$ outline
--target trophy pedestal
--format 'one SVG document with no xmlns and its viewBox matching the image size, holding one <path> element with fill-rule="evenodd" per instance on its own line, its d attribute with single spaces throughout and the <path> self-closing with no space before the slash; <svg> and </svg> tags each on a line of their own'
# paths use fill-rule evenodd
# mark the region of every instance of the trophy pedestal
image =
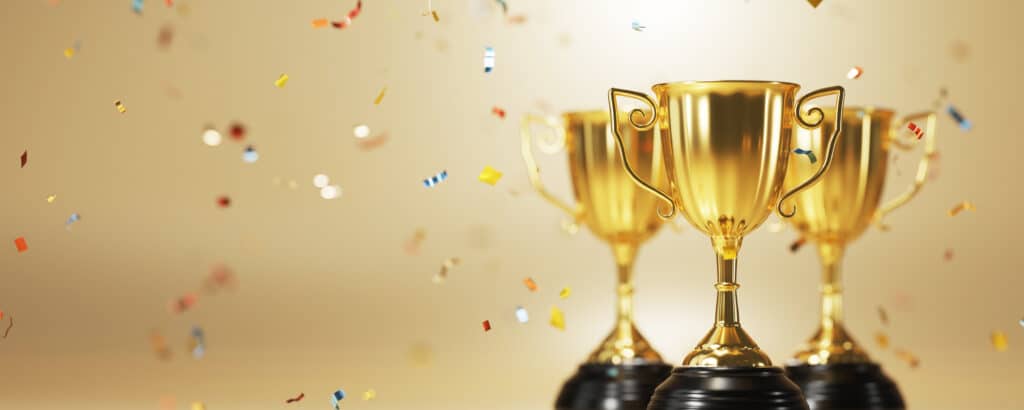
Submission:
<svg viewBox="0 0 1024 410">
<path fill-rule="evenodd" d="M 768 368 L 730 367 L 717 368 L 711 367 L 676 367 L 668 379 L 658 387 L 651 399 L 647 410 L 808 410 L 807 404 L 798 387 L 784 375 L 782 369 L 773 367 Z"/>
<path fill-rule="evenodd" d="M 805 365 L 786 367 L 789 377 L 802 389 L 811 410 L 905 410 L 905 404 L 895 383 L 887 377 L 878 365 L 873 363 L 851 364 Z"/>
<path fill-rule="evenodd" d="M 670 374 L 671 366 L 661 363 L 618 365 L 610 364 L 582 364 L 578 370 L 563 386 L 558 396 L 555 406 L 556 410 L 646 410 L 649 399 L 654 390 Z"/>
</svg>

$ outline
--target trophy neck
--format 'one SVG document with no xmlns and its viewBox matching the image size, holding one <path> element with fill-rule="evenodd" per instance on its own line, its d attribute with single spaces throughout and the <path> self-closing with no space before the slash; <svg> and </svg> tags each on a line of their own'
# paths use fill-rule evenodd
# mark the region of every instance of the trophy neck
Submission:
<svg viewBox="0 0 1024 410">
<path fill-rule="evenodd" d="M 841 268 L 842 259 L 845 248 L 841 243 L 819 243 L 819 253 L 822 261 L 823 271 L 821 293 L 821 315 L 819 329 L 803 346 L 793 359 L 800 364 L 819 365 L 839 363 L 866 363 L 871 361 L 866 353 L 847 332 L 843 324 Z"/>
<path fill-rule="evenodd" d="M 612 244 L 613 252 L 618 270 L 616 290 L 616 317 L 615 326 L 599 347 L 590 355 L 587 361 L 593 363 L 630 364 L 657 363 L 662 362 L 662 358 L 651 346 L 644 336 L 639 332 L 634 323 L 633 286 L 633 268 L 638 247 L 635 243 L 624 242 Z"/>
<path fill-rule="evenodd" d="M 742 237 L 713 237 L 712 242 L 717 258 L 718 279 L 715 285 L 717 295 L 714 326 L 692 352 L 683 361 L 683 366 L 720 367 L 771 367 L 771 362 L 768 356 L 762 352 L 756 343 L 740 325 L 736 292 L 740 285 L 736 283 L 737 263 L 737 255 L 742 243 Z"/>
</svg>

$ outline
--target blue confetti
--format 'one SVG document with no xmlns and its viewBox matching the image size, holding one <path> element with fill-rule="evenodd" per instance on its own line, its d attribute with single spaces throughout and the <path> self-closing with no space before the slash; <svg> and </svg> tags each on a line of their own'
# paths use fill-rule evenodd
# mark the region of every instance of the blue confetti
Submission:
<svg viewBox="0 0 1024 410">
<path fill-rule="evenodd" d="M 948 105 L 947 109 L 947 113 L 957 122 L 962 131 L 971 131 L 973 124 L 968 120 L 957 110 L 951 105 Z"/>
<path fill-rule="evenodd" d="M 632 23 L 632 29 L 635 31 L 641 32 L 647 27 L 642 25 L 641 25 L 639 21 L 637 20 L 633 20 Z"/>
<path fill-rule="evenodd" d="M 815 164 L 817 160 L 815 155 L 812 151 L 808 150 L 804 150 L 799 148 L 794 149 L 794 153 L 801 155 L 806 155 L 809 159 L 811 164 Z"/>
<path fill-rule="evenodd" d="M 489 73 L 493 71 L 495 64 L 495 52 L 493 48 L 488 46 L 489 47 L 485 47 L 484 56 L 484 72 Z"/>
<path fill-rule="evenodd" d="M 68 226 L 77 221 L 80 220 L 80 215 L 77 213 L 72 213 L 69 217 L 66 222 L 66 226 Z"/>
<path fill-rule="evenodd" d="M 343 399 L 345 396 L 345 392 L 340 389 L 335 392 L 334 393 L 331 399 L 332 399 L 332 403 L 333 407 L 337 410 L 339 409 L 339 401 Z"/>
<path fill-rule="evenodd" d="M 140 15 L 142 14 L 143 6 L 143 0 L 133 0 L 132 3 L 132 8 L 135 13 Z"/>
<path fill-rule="evenodd" d="M 433 187 L 441 182 L 445 181 L 448 175 L 446 170 L 439 173 L 432 177 L 423 180 L 424 187 Z"/>
<path fill-rule="evenodd" d="M 254 146 L 248 145 L 243 153 L 243 161 L 247 163 L 252 163 L 256 162 L 259 158 L 259 153 L 252 147 Z"/>
<path fill-rule="evenodd" d="M 192 326 L 191 334 L 193 341 L 194 345 L 192 349 L 192 354 L 195 359 L 199 359 L 203 357 L 205 353 L 205 339 L 203 329 L 197 325 Z"/>
</svg>

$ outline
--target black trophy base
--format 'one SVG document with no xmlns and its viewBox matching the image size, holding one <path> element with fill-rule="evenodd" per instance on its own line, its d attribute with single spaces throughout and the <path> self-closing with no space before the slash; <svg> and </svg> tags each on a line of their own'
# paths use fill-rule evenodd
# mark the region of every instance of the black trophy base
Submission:
<svg viewBox="0 0 1024 410">
<path fill-rule="evenodd" d="M 647 410 L 808 410 L 808 406 L 797 385 L 788 379 L 781 368 L 722 368 L 700 367 L 676 367 L 669 378 L 657 388 L 649 403 Z"/>
<path fill-rule="evenodd" d="M 573 376 L 563 385 L 555 404 L 556 410 L 645 410 L 651 395 L 655 389 L 670 373 L 672 366 L 662 363 L 618 365 L 610 364 L 583 364 Z"/>
<path fill-rule="evenodd" d="M 864 363 L 862 364 L 840 364 L 791 366 L 786 368 L 789 378 L 800 386 L 812 410 L 904 410 L 905 406 L 903 399 L 895 383 L 887 377 L 877 364 Z"/>
</svg>

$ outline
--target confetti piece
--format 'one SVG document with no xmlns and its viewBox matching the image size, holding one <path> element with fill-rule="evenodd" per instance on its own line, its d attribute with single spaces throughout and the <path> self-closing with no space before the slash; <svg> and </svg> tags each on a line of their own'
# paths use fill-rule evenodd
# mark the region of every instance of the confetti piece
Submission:
<svg viewBox="0 0 1024 410">
<path fill-rule="evenodd" d="M 806 238 L 802 237 L 794 241 L 790 246 L 790 251 L 793 253 L 797 252 L 806 242 Z"/>
<path fill-rule="evenodd" d="M 508 12 L 508 6 L 506 0 L 496 0 L 496 2 L 500 5 L 502 9 L 504 14 L 507 14 Z"/>
<path fill-rule="evenodd" d="M 859 79 L 861 76 L 863 72 L 863 68 L 858 66 L 854 66 L 854 67 L 850 69 L 847 75 L 848 80 L 849 79 Z"/>
<path fill-rule="evenodd" d="M 483 330 L 487 333 L 490 329 L 491 331 L 491 325 L 489 321 L 490 320 L 484 320 L 482 323 Z"/>
<path fill-rule="evenodd" d="M 171 8 L 174 6 L 174 1 L 172 0 L 165 0 L 165 3 L 166 7 Z"/>
<path fill-rule="evenodd" d="M 324 187 L 320 191 L 320 196 L 324 199 L 335 199 L 341 196 L 342 191 L 339 185 L 329 185 Z"/>
<path fill-rule="evenodd" d="M 259 159 L 259 155 L 252 145 L 248 145 L 243 152 L 242 157 L 244 162 L 249 163 L 254 163 Z"/>
<path fill-rule="evenodd" d="M 28 249 L 27 243 L 24 237 L 19 237 L 14 240 L 14 241 L 17 251 L 20 253 L 27 251 Z"/>
<path fill-rule="evenodd" d="M 126 108 L 122 103 L 120 100 L 115 100 L 114 104 L 119 113 L 126 113 Z"/>
<path fill-rule="evenodd" d="M 632 30 L 639 32 L 643 32 L 643 30 L 647 27 L 642 25 L 639 21 L 634 19 L 631 24 Z"/>
<path fill-rule="evenodd" d="M 906 350 L 899 349 L 895 351 L 898 358 L 899 358 L 908 364 L 912 369 L 916 369 L 920 364 L 920 360 L 914 355 Z"/>
<path fill-rule="evenodd" d="M 133 0 L 132 3 L 132 9 L 137 15 L 141 15 L 143 10 L 143 0 Z"/>
<path fill-rule="evenodd" d="M 161 29 L 158 35 L 157 44 L 159 49 L 163 50 L 167 50 L 171 45 L 173 41 L 174 35 L 174 27 L 170 24 L 165 24 Z"/>
<path fill-rule="evenodd" d="M 889 323 L 888 316 L 886 311 L 883 306 L 878 306 L 878 311 L 879 317 L 882 323 L 882 324 L 887 326 Z"/>
<path fill-rule="evenodd" d="M 226 196 L 222 196 L 217 199 L 217 203 L 220 208 L 225 208 L 229 207 L 231 203 L 231 199 Z"/>
<path fill-rule="evenodd" d="M 362 139 L 368 137 L 370 134 L 370 128 L 366 125 L 361 124 L 357 125 L 353 128 L 353 133 L 356 138 Z"/>
<path fill-rule="evenodd" d="M 796 154 L 802 155 L 806 155 L 810 161 L 811 165 L 812 164 L 816 163 L 817 160 L 815 155 L 812 151 L 808 150 L 804 150 L 799 148 L 795 148 L 793 152 Z"/>
<path fill-rule="evenodd" d="M 505 119 L 506 115 L 506 111 L 496 106 L 494 107 L 493 107 L 491 112 L 495 115 L 502 119 Z"/>
<path fill-rule="evenodd" d="M 246 135 L 246 128 L 242 123 L 235 122 L 230 125 L 229 130 L 229 134 L 234 140 L 239 141 L 243 140 Z"/>
<path fill-rule="evenodd" d="M 208 146 L 219 146 L 222 141 L 222 137 L 220 133 L 214 129 L 208 128 L 203 131 L 202 138 L 203 143 Z"/>
<path fill-rule="evenodd" d="M 389 140 L 389 136 L 386 132 L 371 138 L 361 140 L 357 142 L 357 146 L 364 151 L 369 151 L 377 148 L 381 146 Z"/>
<path fill-rule="evenodd" d="M 205 410 L 205 404 L 201 402 L 193 402 L 191 405 L 191 410 Z"/>
<path fill-rule="evenodd" d="M 560 291 L 559 295 L 561 299 L 567 299 L 570 295 L 571 294 L 571 290 L 569 287 L 565 287 Z"/>
<path fill-rule="evenodd" d="M 304 397 L 304 393 L 300 392 L 301 393 L 297 396 L 293 398 L 290 398 L 286 400 L 286 404 L 287 404 L 299 401 L 303 399 Z"/>
<path fill-rule="evenodd" d="M 67 48 L 65 49 L 64 49 L 63 53 L 67 60 L 68 59 L 72 59 L 75 53 L 75 50 L 72 48 Z"/>
<path fill-rule="evenodd" d="M 345 398 L 345 392 L 340 389 L 333 393 L 333 394 L 331 398 L 332 404 L 336 410 L 339 410 L 339 401 Z"/>
<path fill-rule="evenodd" d="M 72 213 L 67 220 L 65 224 L 66 226 L 70 226 L 71 224 L 80 220 L 80 215 L 77 213 Z"/>
<path fill-rule="evenodd" d="M 211 293 L 221 289 L 230 288 L 234 288 L 237 284 L 235 276 L 230 268 L 222 264 L 218 264 L 213 267 L 209 275 L 204 282 L 204 288 Z"/>
<path fill-rule="evenodd" d="M 162 335 L 157 331 L 153 330 L 150 335 L 150 340 L 151 346 L 154 352 L 158 358 L 165 360 L 169 359 L 172 353 L 168 347 Z"/>
<path fill-rule="evenodd" d="M 351 24 L 353 19 L 357 17 L 361 13 L 362 1 L 358 0 L 355 8 L 352 9 L 344 18 L 344 20 L 338 21 L 332 21 L 331 24 L 334 27 L 338 29 L 343 29 L 347 27 Z"/>
<path fill-rule="evenodd" d="M 533 279 L 529 277 L 528 277 L 523 280 L 524 285 L 532 292 L 534 292 L 538 290 L 538 286 L 537 285 Z"/>
<path fill-rule="evenodd" d="M 284 88 L 287 83 L 289 79 L 288 75 L 284 73 L 282 73 L 276 81 L 275 79 L 274 85 L 278 88 Z"/>
<path fill-rule="evenodd" d="M 192 353 L 194 359 L 200 359 L 205 355 L 205 344 L 204 333 L 201 327 L 197 326 L 192 326 L 191 337 L 188 348 Z"/>
<path fill-rule="evenodd" d="M 490 166 L 486 166 L 481 172 L 478 177 L 479 181 L 483 182 L 492 186 L 493 186 L 502 178 L 503 174 Z"/>
<path fill-rule="evenodd" d="M 550 313 L 550 325 L 560 330 L 565 331 L 565 321 L 563 312 L 555 306 L 552 306 Z"/>
<path fill-rule="evenodd" d="M 484 63 L 484 72 L 489 73 L 493 71 L 495 64 L 495 56 L 496 58 L 495 52 L 493 48 L 488 46 L 489 47 L 485 47 L 484 54 L 483 65 Z"/>
<path fill-rule="evenodd" d="M 962 131 L 966 132 L 972 130 L 972 123 L 968 120 L 952 105 L 947 105 L 947 112 L 958 124 Z"/>
<path fill-rule="evenodd" d="M 197 302 L 198 296 L 193 293 L 188 293 L 170 303 L 169 308 L 171 312 L 180 314 L 189 309 Z"/>
<path fill-rule="evenodd" d="M 363 400 L 365 401 L 369 401 L 375 399 L 377 395 L 376 391 L 373 389 L 369 389 L 363 393 Z"/>
<path fill-rule="evenodd" d="M 325 18 L 321 18 L 319 19 L 313 19 L 311 23 L 313 28 L 322 28 L 327 27 L 329 21 Z"/>
<path fill-rule="evenodd" d="M 808 3 L 812 5 L 812 7 L 817 8 L 818 6 L 823 0 L 808 0 Z"/>
<path fill-rule="evenodd" d="M 915 123 L 911 122 L 909 122 L 907 128 L 917 136 L 917 140 L 922 138 L 924 134 L 924 130 L 919 127 L 915 124 Z"/>
<path fill-rule="evenodd" d="M 431 13 L 431 15 L 433 19 L 435 22 L 439 22 L 439 16 L 436 10 L 432 10 Z"/>
<path fill-rule="evenodd" d="M 424 187 L 432 187 L 446 180 L 448 175 L 446 169 L 432 177 L 423 180 Z"/>
<path fill-rule="evenodd" d="M 432 280 L 435 284 L 439 284 L 443 282 L 447 277 L 448 272 L 456 266 L 460 264 L 461 260 L 455 257 L 446 259 L 443 263 L 438 273 L 434 276 Z"/>
<path fill-rule="evenodd" d="M 322 188 L 326 187 L 329 183 L 329 177 L 324 174 L 316 174 L 313 179 L 313 185 L 317 188 Z"/>
<path fill-rule="evenodd" d="M 9 324 L 4 333 L 3 338 L 6 339 L 10 331 L 13 326 L 13 315 L 8 315 L 9 317 Z"/>
<path fill-rule="evenodd" d="M 522 323 L 527 323 L 529 319 L 529 317 L 528 313 L 525 308 L 521 306 L 517 306 L 515 312 L 516 317 L 519 322 Z"/>
<path fill-rule="evenodd" d="M 517 15 L 507 17 L 506 21 L 510 24 L 522 24 L 526 22 L 528 16 L 521 14 Z"/>
<path fill-rule="evenodd" d="M 885 333 L 881 332 L 877 332 L 875 335 L 875 340 L 878 345 L 880 348 L 884 349 L 888 348 L 889 344 L 889 339 L 887 335 Z"/>
<path fill-rule="evenodd" d="M 407 254 L 411 255 L 415 255 L 418 251 L 420 246 L 426 235 L 426 231 L 421 228 L 415 231 L 411 239 L 405 243 L 404 249 Z"/>
<path fill-rule="evenodd" d="M 28 154 L 26 149 L 21 155 L 20 158 L 20 167 L 23 168 L 25 167 L 28 161 Z"/>
<path fill-rule="evenodd" d="M 1 309 L 0 311 L 0 320 L 2 320 L 4 316 L 4 313 Z"/>
<path fill-rule="evenodd" d="M 1019 323 L 1023 328 L 1024 326 L 1024 318 L 1023 318 L 1021 319 L 1020 319 Z"/>
<path fill-rule="evenodd" d="M 965 210 L 976 211 L 975 205 L 969 201 L 964 201 L 951 208 L 948 212 L 948 214 L 950 217 L 958 215 L 961 212 Z"/>
<path fill-rule="evenodd" d="M 1005 333 L 1001 331 L 997 330 L 992 332 L 991 337 L 991 342 L 994 349 L 999 352 L 1003 352 L 1008 350 L 1008 339 Z"/>
<path fill-rule="evenodd" d="M 945 253 L 944 254 L 944 260 L 946 261 L 950 261 L 953 259 L 954 255 L 954 253 L 952 249 L 946 249 Z"/>
<path fill-rule="evenodd" d="M 563 231 L 570 236 L 577 234 L 579 230 L 579 225 L 574 222 L 575 221 L 569 220 L 561 220 L 561 227 Z"/>
<path fill-rule="evenodd" d="M 374 105 L 379 105 L 382 101 L 384 97 L 387 90 L 387 87 L 383 87 L 374 101 Z"/>
</svg>

